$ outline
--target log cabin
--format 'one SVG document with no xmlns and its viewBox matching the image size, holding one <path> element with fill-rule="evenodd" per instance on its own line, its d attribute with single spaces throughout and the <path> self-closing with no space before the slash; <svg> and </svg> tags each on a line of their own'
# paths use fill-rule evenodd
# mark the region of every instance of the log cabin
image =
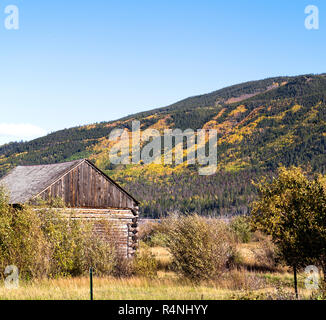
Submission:
<svg viewBox="0 0 326 320">
<path fill-rule="evenodd" d="M 0 185 L 6 188 L 9 194 L 9 203 L 14 206 L 26 204 L 33 204 L 38 198 L 46 201 L 57 198 L 61 198 L 67 208 L 58 210 L 67 210 L 71 211 L 76 219 L 83 219 L 97 221 L 108 220 L 116 242 L 118 247 L 118 252 L 125 257 L 129 258 L 133 256 L 138 246 L 137 234 L 138 232 L 139 202 L 126 191 L 92 163 L 92 162 L 86 159 L 63 163 L 46 165 L 24 166 L 19 166 L 15 168 L 0 180 Z M 102 234 L 106 228 L 101 228 L 97 223 L 96 232 L 101 236 L 106 237 Z"/>
</svg>

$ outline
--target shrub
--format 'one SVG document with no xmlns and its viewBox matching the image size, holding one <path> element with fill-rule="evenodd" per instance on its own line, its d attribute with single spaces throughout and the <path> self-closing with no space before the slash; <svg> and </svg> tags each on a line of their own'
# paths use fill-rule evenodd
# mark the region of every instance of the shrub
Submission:
<svg viewBox="0 0 326 320">
<path fill-rule="evenodd" d="M 144 244 L 143 243 L 142 249 L 137 252 L 135 257 L 133 261 L 133 268 L 134 272 L 136 275 L 150 278 L 154 278 L 157 274 L 158 265 L 157 260 L 156 260 L 154 255 L 150 252 L 149 247 Z"/>
<path fill-rule="evenodd" d="M 78 232 L 78 228 L 74 222 L 69 219 L 65 219 L 54 210 L 43 209 L 38 211 L 38 216 L 41 221 L 41 230 L 45 237 L 45 241 L 49 250 L 48 255 L 49 255 L 48 276 L 50 277 L 65 276 L 71 274 L 74 268 L 74 260 L 76 247 L 77 245 L 76 232 Z M 27 210 L 25 208 L 22 212 Z"/>
<path fill-rule="evenodd" d="M 133 262 L 135 260 L 125 258 L 120 256 L 117 256 L 116 263 L 115 267 L 113 271 L 113 276 L 117 277 L 122 278 L 130 277 L 134 275 L 134 271 Z"/>
<path fill-rule="evenodd" d="M 146 243 L 146 242 L 150 241 L 151 236 L 155 233 L 157 229 L 158 223 L 150 222 L 143 222 L 139 227 L 139 239 L 144 242 Z"/>
<path fill-rule="evenodd" d="M 75 257 L 73 275 L 82 275 L 88 272 L 90 267 L 94 268 L 97 276 L 113 275 L 118 264 L 119 257 L 115 249 L 115 244 L 108 221 L 101 221 L 97 223 L 101 223 L 107 237 L 103 238 L 99 237 L 94 231 L 94 223 L 76 221 L 78 226 L 74 228 L 76 235 L 76 242 Z M 82 233 L 78 232 L 83 229 Z"/>
<path fill-rule="evenodd" d="M 73 216 L 63 215 L 52 209 L 43 209 L 37 212 L 42 222 L 42 230 L 46 238 L 50 251 L 50 267 L 49 276 L 54 277 L 71 275 L 75 276 L 79 276 L 87 273 L 90 267 L 94 268 L 97 275 L 112 274 L 116 261 L 116 256 L 114 248 L 114 243 L 109 239 L 103 239 L 96 234 L 93 230 L 95 226 L 92 222 L 75 219 Z M 106 230 L 106 234 L 110 235 L 110 231 L 105 221 L 99 221 Z"/>
<path fill-rule="evenodd" d="M 16 265 L 22 278 L 29 279 L 36 277 L 41 277 L 47 274 L 49 269 L 49 246 L 44 235 L 41 230 L 41 220 L 32 210 L 20 210 L 14 209 L 8 206 L 1 201 L 0 228 L 0 269 L 2 273 L 8 265 Z"/>
<path fill-rule="evenodd" d="M 167 235 L 161 232 L 156 232 L 151 238 L 148 242 L 145 243 L 151 247 L 166 247 L 167 243 Z"/>
<path fill-rule="evenodd" d="M 191 280 L 196 281 L 203 279 L 217 278 L 226 267 L 229 259 L 233 252 L 233 248 L 229 230 L 224 222 L 213 219 L 206 219 L 197 215 L 189 216 L 170 216 L 168 223 L 170 227 L 168 231 L 168 247 L 172 255 L 175 270 L 185 277 Z"/>
<path fill-rule="evenodd" d="M 147 222 L 140 226 L 139 239 L 142 241 L 147 245 L 151 247 L 157 247 L 155 246 L 165 247 L 166 245 L 167 237 L 165 227 L 162 223 Z"/>
<path fill-rule="evenodd" d="M 244 264 L 244 260 L 241 254 L 237 249 L 235 246 L 231 248 L 230 251 L 228 259 L 227 264 L 228 269 L 237 269 L 242 268 L 243 264 Z"/>
<path fill-rule="evenodd" d="M 232 218 L 232 219 L 230 223 L 230 228 L 231 230 L 234 234 L 238 242 L 245 243 L 247 243 L 251 241 L 252 235 L 251 225 L 250 224 L 249 217 L 245 216 L 239 216 Z"/>
<path fill-rule="evenodd" d="M 83 222 L 68 215 L 63 215 L 55 210 L 51 209 L 46 209 L 41 207 L 36 210 L 27 206 L 20 208 L 14 208 L 8 205 L 8 198 L 3 190 L 0 188 L 0 272 L 3 272 L 6 266 L 11 265 L 18 266 L 20 278 L 27 279 L 46 277 L 70 276 L 77 276 L 88 272 L 90 266 L 94 267 L 98 275 L 107 274 L 112 274 L 116 263 L 116 256 L 114 248 L 114 243 L 108 239 L 100 239 L 93 231 L 94 225 L 89 222 Z"/>
</svg>

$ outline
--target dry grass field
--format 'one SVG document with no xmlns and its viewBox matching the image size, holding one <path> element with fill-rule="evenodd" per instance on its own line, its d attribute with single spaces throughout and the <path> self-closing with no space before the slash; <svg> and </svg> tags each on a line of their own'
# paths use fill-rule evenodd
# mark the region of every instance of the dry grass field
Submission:
<svg viewBox="0 0 326 320">
<path fill-rule="evenodd" d="M 173 272 L 168 270 L 171 259 L 168 251 L 161 247 L 155 247 L 150 249 L 157 259 L 160 271 L 155 279 L 136 277 L 118 279 L 112 277 L 100 278 L 94 277 L 94 300 L 158 300 L 162 299 L 169 300 L 215 300 L 238 299 L 258 299 L 261 293 L 269 293 L 274 297 L 280 299 L 293 295 L 292 274 L 285 269 L 272 272 L 243 269 L 234 269 L 224 274 L 218 281 L 206 281 L 196 285 L 181 279 Z M 30 282 L 20 282 L 19 289 L 7 290 L 2 283 L 0 289 L 0 299 L 5 300 L 89 300 L 89 278 L 83 278 L 62 278 L 54 280 L 37 280 Z M 248 264 L 255 264 L 252 252 L 257 246 L 253 243 L 241 245 L 241 252 Z M 304 288 L 304 275 L 300 274 L 299 279 L 300 299 L 308 299 L 312 293 Z"/>
</svg>

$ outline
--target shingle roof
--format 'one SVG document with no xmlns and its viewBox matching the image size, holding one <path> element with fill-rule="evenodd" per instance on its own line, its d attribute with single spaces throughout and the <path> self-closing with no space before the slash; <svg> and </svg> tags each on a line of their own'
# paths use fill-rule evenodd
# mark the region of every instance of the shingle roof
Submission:
<svg viewBox="0 0 326 320">
<path fill-rule="evenodd" d="M 84 159 L 70 162 L 48 165 L 26 166 L 19 166 L 14 169 L 7 175 L 0 180 L 0 185 L 3 185 L 10 193 L 10 204 L 20 204 L 25 203 L 35 196 L 36 196 L 61 177 L 85 160 Z"/>
</svg>

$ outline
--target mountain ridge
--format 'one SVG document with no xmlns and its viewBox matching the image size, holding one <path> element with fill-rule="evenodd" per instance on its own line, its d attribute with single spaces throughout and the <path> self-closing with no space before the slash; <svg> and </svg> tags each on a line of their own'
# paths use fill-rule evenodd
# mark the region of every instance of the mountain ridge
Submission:
<svg viewBox="0 0 326 320">
<path fill-rule="evenodd" d="M 263 175 L 272 175 L 280 164 L 310 166 L 314 172 L 326 172 L 326 74 L 308 74 L 294 77 L 276 77 L 255 81 L 251 81 L 217 90 L 207 94 L 186 98 L 166 107 L 153 109 L 124 117 L 118 120 L 60 130 L 29 142 L 8 144 L 0 147 L 0 176 L 16 165 L 41 164 L 62 162 L 82 158 L 89 158 L 120 183 L 132 194 L 141 200 L 144 215 L 155 217 L 176 210 L 214 215 L 230 213 L 248 213 L 248 204 L 256 195 L 250 181 Z M 188 166 L 184 164 L 177 166 L 151 165 L 113 166 L 108 159 L 108 150 L 112 145 L 108 139 L 109 133 L 115 128 L 123 128 L 130 131 L 132 120 L 139 120 L 143 129 L 154 128 L 160 131 L 167 129 L 215 129 L 218 133 L 217 155 L 218 159 L 218 173 L 206 178 L 198 177 L 196 166 Z M 194 191 L 193 185 L 199 186 Z"/>
</svg>

